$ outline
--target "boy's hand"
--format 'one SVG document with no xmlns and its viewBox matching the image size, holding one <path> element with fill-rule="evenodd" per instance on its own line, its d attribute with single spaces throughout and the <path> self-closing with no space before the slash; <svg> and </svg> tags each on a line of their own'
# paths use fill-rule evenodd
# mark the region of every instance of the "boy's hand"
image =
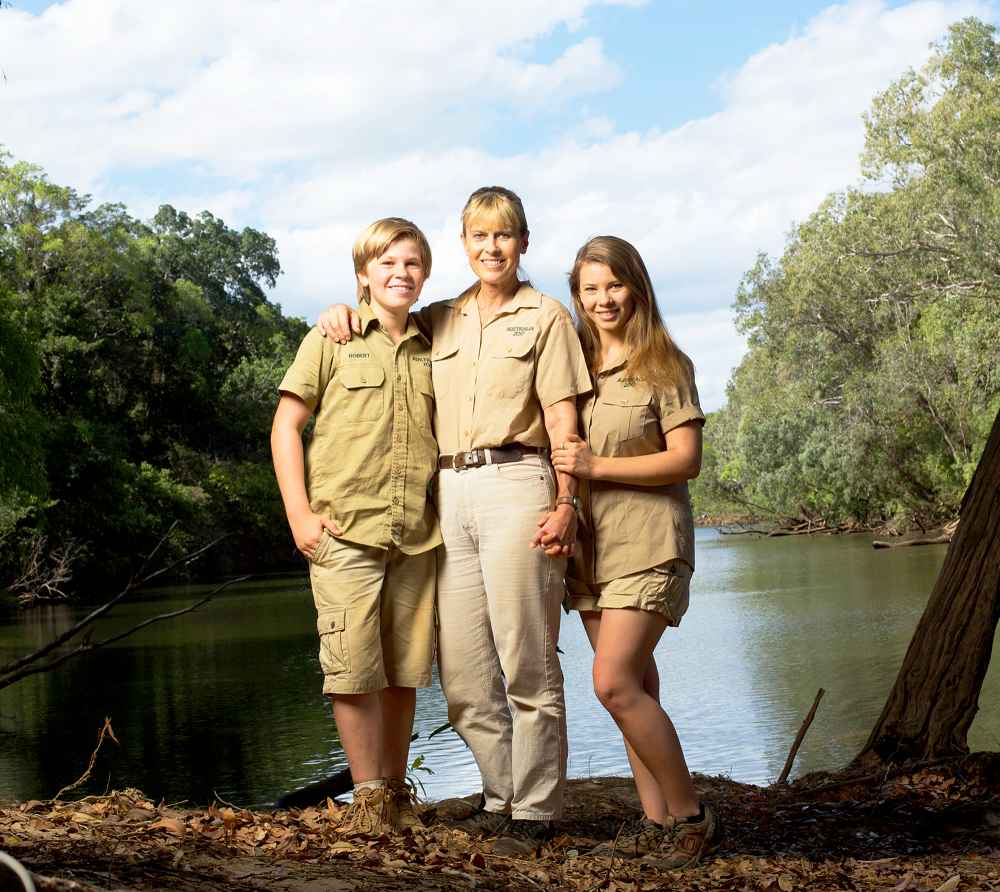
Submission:
<svg viewBox="0 0 1000 892">
<path fill-rule="evenodd" d="M 326 529 L 334 536 L 339 536 L 342 532 L 338 526 L 329 519 L 323 516 L 309 512 L 290 521 L 291 531 L 297 548 L 308 560 L 312 561 Z"/>
<path fill-rule="evenodd" d="M 576 536 L 577 522 L 576 513 L 572 506 L 561 505 L 538 520 L 538 530 L 530 544 L 530 548 L 541 548 L 549 558 L 569 557 L 574 553 Z"/>
<path fill-rule="evenodd" d="M 335 304 L 328 307 L 318 318 L 317 324 L 323 336 L 328 337 L 341 344 L 347 344 L 352 339 L 352 330 L 356 335 L 361 333 L 360 317 L 355 310 L 344 304 Z"/>
</svg>

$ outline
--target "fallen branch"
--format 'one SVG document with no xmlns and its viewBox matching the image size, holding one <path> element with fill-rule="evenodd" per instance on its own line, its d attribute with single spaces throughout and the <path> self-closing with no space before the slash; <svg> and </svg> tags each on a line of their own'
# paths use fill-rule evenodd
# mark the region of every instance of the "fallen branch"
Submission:
<svg viewBox="0 0 1000 892">
<path fill-rule="evenodd" d="M 871 543 L 874 549 L 898 548 L 924 545 L 945 544 L 950 544 L 958 528 L 958 521 L 956 520 L 945 525 L 938 534 L 907 539 L 901 539 L 897 541 L 875 540 Z"/>
<path fill-rule="evenodd" d="M 117 642 L 154 623 L 173 618 L 192 612 L 211 600 L 222 591 L 232 585 L 246 581 L 252 577 L 245 575 L 220 584 L 201 600 L 185 608 L 156 616 L 146 620 L 118 634 L 96 642 L 84 641 L 71 650 L 46 662 L 38 662 L 52 650 L 51 642 L 31 655 L 9 665 L 17 667 L 8 671 L 0 670 L 0 690 L 13 684 L 31 675 L 49 671 L 77 656 Z M 125 591 L 99 610 L 90 615 L 95 615 L 121 600 L 131 589 L 127 587 Z M 74 627 L 77 631 L 81 631 L 85 624 L 81 623 Z M 64 636 L 60 636 L 64 641 L 69 640 Z"/>
<path fill-rule="evenodd" d="M 805 718 L 795 738 L 781 773 L 776 783 L 779 785 L 786 783 L 797 753 L 806 734 L 815 716 L 819 704 L 825 692 L 824 688 L 820 688 L 817 693 L 811 708 Z"/>
<path fill-rule="evenodd" d="M 102 728 L 99 733 L 97 743 L 95 748 L 91 755 L 88 765 L 84 773 L 75 782 L 60 789 L 52 801 L 57 801 L 64 793 L 69 792 L 77 788 L 87 781 L 90 777 L 95 764 L 98 753 L 106 735 L 110 737 L 116 744 L 120 745 L 115 735 L 110 722 L 110 717 L 106 717 Z"/>
</svg>

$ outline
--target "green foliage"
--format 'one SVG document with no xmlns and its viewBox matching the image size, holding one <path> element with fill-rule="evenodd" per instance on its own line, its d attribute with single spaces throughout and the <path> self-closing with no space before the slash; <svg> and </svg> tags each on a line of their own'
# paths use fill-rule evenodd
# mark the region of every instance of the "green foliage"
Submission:
<svg viewBox="0 0 1000 892">
<path fill-rule="evenodd" d="M 748 338 L 749 352 L 729 383 L 729 402 L 708 427 L 703 490 L 763 509 L 774 516 L 823 518 L 828 521 L 937 520 L 955 514 L 1000 403 L 997 344 L 1000 339 L 1000 49 L 992 27 L 971 18 L 955 25 L 921 72 L 910 71 L 876 98 L 866 119 L 867 135 L 862 162 L 866 183 L 830 197 L 793 234 L 779 263 L 762 256 L 744 278 L 735 302 L 738 324 Z"/>
<path fill-rule="evenodd" d="M 83 543 L 85 565 L 77 568 L 76 581 L 126 574 L 151 550 L 173 521 L 180 521 L 168 545 L 178 550 L 224 530 L 234 533 L 230 559 L 249 567 L 287 553 L 287 539 L 269 461 L 267 434 L 278 382 L 307 328 L 301 320 L 285 318 L 265 294 L 281 273 L 272 238 L 251 229 L 233 230 L 208 212 L 193 218 L 164 205 L 149 224 L 131 217 L 121 205 L 92 206 L 88 197 L 50 183 L 42 171 L 0 152 L 0 414 L 6 446 L 0 454 L 0 537 L 45 532 L 53 543 L 73 540 Z M 0 574 L 11 575 L 9 548 L 0 559 Z"/>
</svg>

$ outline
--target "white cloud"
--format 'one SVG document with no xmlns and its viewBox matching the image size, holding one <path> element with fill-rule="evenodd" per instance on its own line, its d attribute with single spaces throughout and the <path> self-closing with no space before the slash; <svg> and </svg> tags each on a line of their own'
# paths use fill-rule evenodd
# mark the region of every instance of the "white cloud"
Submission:
<svg viewBox="0 0 1000 892">
<path fill-rule="evenodd" d="M 568 122 L 567 109 L 621 81 L 621 70 L 597 37 L 582 34 L 591 0 L 510 0 L 484 20 L 481 10 L 457 0 L 392 11 L 372 2 L 342 3 L 295 0 L 137 5 L 126 0 L 71 0 L 36 17 L 6 9 L 0 48 L 9 83 L 0 93 L 1 137 L 18 156 L 43 163 L 54 179 L 147 209 L 164 200 L 194 211 L 207 206 L 234 224 L 252 221 L 276 237 L 285 273 L 277 295 L 288 310 L 311 316 L 331 297 L 353 294 L 349 248 L 358 229 L 379 215 L 405 213 L 426 228 L 435 252 L 434 274 L 425 294 L 447 296 L 467 284 L 468 274 L 457 238 L 459 209 L 467 193 L 483 183 L 504 183 L 523 195 L 533 231 L 526 266 L 538 284 L 562 297 L 566 271 L 579 244 L 592 234 L 615 233 L 636 243 L 651 269 L 667 319 L 697 363 L 704 405 L 713 409 L 723 398 L 725 378 L 744 348 L 727 310 L 740 277 L 761 249 L 779 253 L 790 224 L 807 216 L 826 193 L 856 181 L 863 134 L 861 115 L 876 92 L 927 56 L 929 43 L 965 14 L 991 19 L 994 7 L 983 0 L 918 0 L 894 8 L 876 0 L 857 0 L 828 8 L 786 41 L 763 49 L 719 81 L 720 111 L 668 131 L 619 132 L 600 104 L 588 100 Z M 158 165 L 183 169 L 215 184 L 207 187 L 131 184 L 122 174 L 155 172 Z M 570 31 L 568 47 L 553 59 L 538 59 L 540 41 L 562 26 Z M 511 128 L 510 149 L 484 149 L 482 136 L 500 121 Z M 550 127 L 530 141 L 519 138 L 517 128 Z M 562 111 L 562 132 L 551 133 L 551 110 Z"/>
</svg>

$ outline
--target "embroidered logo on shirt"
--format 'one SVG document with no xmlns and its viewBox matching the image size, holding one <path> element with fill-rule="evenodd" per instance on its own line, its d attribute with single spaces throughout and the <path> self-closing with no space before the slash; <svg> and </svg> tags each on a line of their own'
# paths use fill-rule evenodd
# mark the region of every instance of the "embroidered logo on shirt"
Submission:
<svg viewBox="0 0 1000 892">
<path fill-rule="evenodd" d="M 431 363 L 430 357 L 426 356 L 417 356 L 413 357 L 416 362 L 429 367 Z"/>
<path fill-rule="evenodd" d="M 506 330 L 512 337 L 520 337 L 532 332 L 535 330 L 535 326 L 508 326 Z"/>
<path fill-rule="evenodd" d="M 618 379 L 618 382 L 622 388 L 630 388 L 635 386 L 642 380 L 637 376 L 624 376 Z"/>
<path fill-rule="evenodd" d="M 353 359 L 370 359 L 371 357 L 369 353 L 353 352 L 349 352 L 348 358 Z"/>
</svg>

